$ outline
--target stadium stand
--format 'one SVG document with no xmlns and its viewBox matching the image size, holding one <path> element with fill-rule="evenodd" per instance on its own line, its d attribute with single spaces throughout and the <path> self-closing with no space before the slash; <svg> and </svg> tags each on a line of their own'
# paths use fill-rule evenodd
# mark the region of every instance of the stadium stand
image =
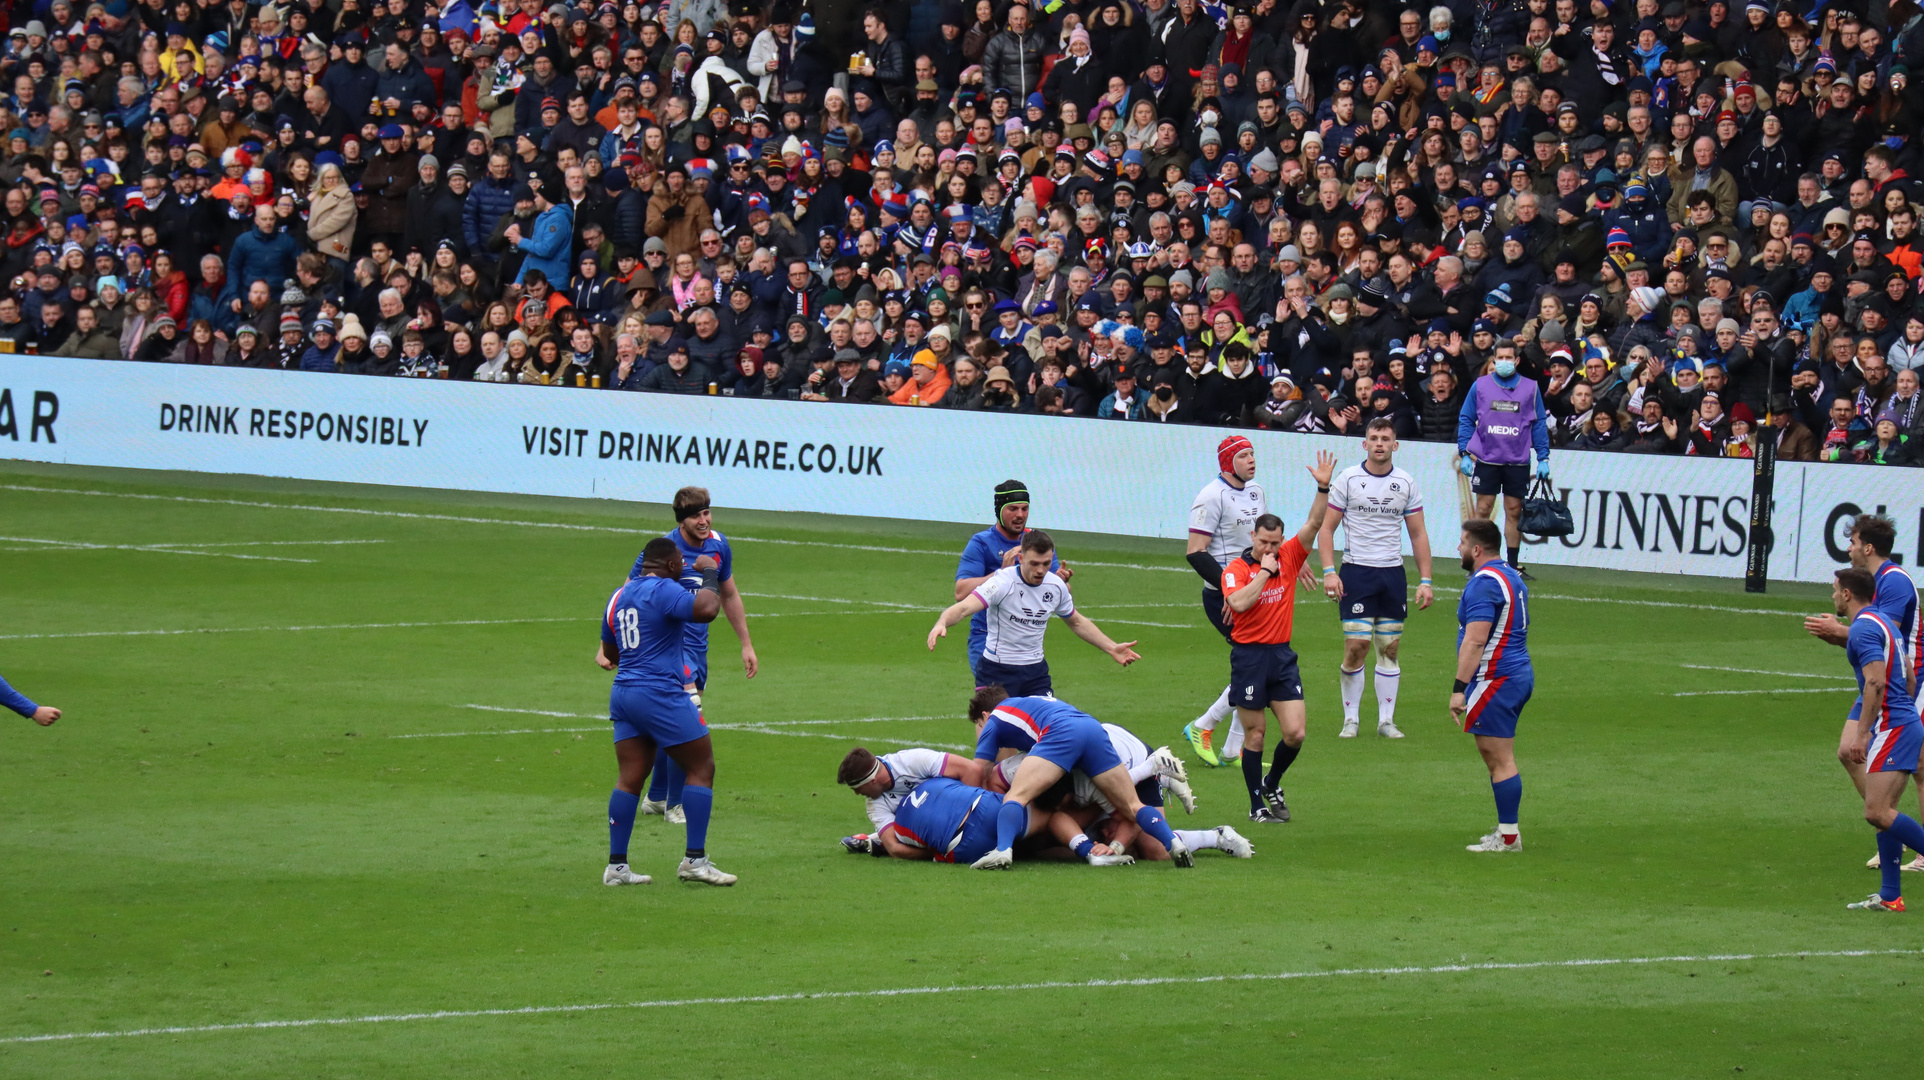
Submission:
<svg viewBox="0 0 1924 1080">
<path fill-rule="evenodd" d="M 1452 440 L 1463 395 L 1500 339 L 1521 345 L 1521 371 L 1541 384 L 1558 448 L 1747 457 L 1768 437 L 1784 459 L 1912 465 L 1923 459 L 1924 245 L 1918 240 L 1924 87 L 1908 76 L 1924 45 L 1916 1 L 1457 0 L 1431 7 L 1359 0 L 1219 6 L 1194 0 L 1052 0 L 1044 6 L 923 0 L 863 9 L 699 0 L 684 4 L 492 2 L 74 4 L 15 5 L 5 56 L 1 351 L 598 389 L 882 404 L 1356 434 L 1386 416 L 1403 438 Z"/>
</svg>

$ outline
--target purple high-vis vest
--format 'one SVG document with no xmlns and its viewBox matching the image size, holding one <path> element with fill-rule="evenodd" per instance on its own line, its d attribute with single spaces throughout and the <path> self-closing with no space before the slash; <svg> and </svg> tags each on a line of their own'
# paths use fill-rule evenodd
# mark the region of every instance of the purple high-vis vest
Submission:
<svg viewBox="0 0 1924 1080">
<path fill-rule="evenodd" d="M 1480 378 L 1472 387 L 1477 400 L 1476 424 L 1466 449 L 1479 461 L 1495 464 L 1529 464 L 1532 448 L 1532 428 L 1537 418 L 1538 385 L 1532 380 L 1518 376 L 1513 387 L 1505 388 L 1493 373 Z"/>
</svg>

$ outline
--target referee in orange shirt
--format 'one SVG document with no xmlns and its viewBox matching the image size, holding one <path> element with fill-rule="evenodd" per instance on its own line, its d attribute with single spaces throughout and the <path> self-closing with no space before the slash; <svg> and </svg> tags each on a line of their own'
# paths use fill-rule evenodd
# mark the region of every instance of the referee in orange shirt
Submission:
<svg viewBox="0 0 1924 1080">
<path fill-rule="evenodd" d="M 1250 821 L 1258 823 L 1289 822 L 1290 814 L 1279 783 L 1298 755 L 1306 735 L 1306 713 L 1296 655 L 1290 645 L 1295 598 L 1294 581 L 1321 529 L 1337 459 L 1331 452 L 1319 450 L 1315 464 L 1308 467 L 1316 483 L 1316 494 L 1305 522 L 1296 536 L 1285 539 L 1281 518 L 1267 512 L 1256 519 L 1251 535 L 1252 545 L 1223 570 L 1221 589 L 1231 621 L 1231 698 L 1245 733 L 1244 751 L 1240 759 L 1251 802 Z M 1276 716 L 1282 741 L 1265 779 L 1261 762 L 1265 736 L 1265 706 Z"/>
</svg>

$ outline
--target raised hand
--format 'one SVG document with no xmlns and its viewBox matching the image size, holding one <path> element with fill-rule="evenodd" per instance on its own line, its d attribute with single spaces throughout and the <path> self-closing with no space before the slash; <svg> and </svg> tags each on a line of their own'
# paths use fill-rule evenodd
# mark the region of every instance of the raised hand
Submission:
<svg viewBox="0 0 1924 1080">
<path fill-rule="evenodd" d="M 1319 450 L 1314 464 L 1307 467 L 1316 481 L 1318 487 L 1327 487 L 1333 477 L 1337 462 L 1337 457 L 1331 452 L 1327 450 Z"/>
</svg>

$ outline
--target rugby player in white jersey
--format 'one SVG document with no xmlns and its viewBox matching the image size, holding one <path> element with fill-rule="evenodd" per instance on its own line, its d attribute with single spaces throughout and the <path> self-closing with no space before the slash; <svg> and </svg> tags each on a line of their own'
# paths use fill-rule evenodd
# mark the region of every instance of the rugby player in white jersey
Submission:
<svg viewBox="0 0 1924 1080">
<path fill-rule="evenodd" d="M 1391 421 L 1381 418 L 1371 421 L 1364 436 L 1365 462 L 1345 469 L 1332 483 L 1328 509 L 1317 543 L 1325 594 L 1336 602 L 1345 642 L 1339 677 L 1344 716 L 1340 738 L 1357 736 L 1365 677 L 1364 667 L 1373 646 L 1376 652 L 1375 687 L 1378 704 L 1377 731 L 1380 736 L 1398 739 L 1404 737 L 1393 721 L 1401 672 L 1397 657 L 1408 604 L 1408 584 L 1401 551 L 1402 534 L 1407 528 L 1419 573 L 1416 597 L 1419 609 L 1427 609 L 1434 601 L 1430 547 L 1425 525 L 1422 501 L 1413 476 L 1392 462 L 1398 444 Z M 1345 548 L 1340 573 L 1334 559 L 1334 534 L 1340 522 L 1345 531 Z"/>
<path fill-rule="evenodd" d="M 846 756 L 838 770 L 838 781 L 864 797 L 866 813 L 878 834 L 893 820 L 900 802 L 922 782 L 938 777 L 947 777 L 971 786 L 984 787 L 983 768 L 972 758 L 927 748 L 910 748 L 879 756 L 859 745 Z"/>
<path fill-rule="evenodd" d="M 927 638 L 927 647 L 932 652 L 951 626 L 970 620 L 977 612 L 987 611 L 987 638 L 976 672 L 979 685 L 1000 685 L 1012 696 L 1053 696 L 1051 678 L 1044 654 L 1044 639 L 1050 617 L 1059 617 L 1078 636 L 1126 667 L 1140 658 L 1133 648 L 1135 641 L 1116 643 L 1076 609 L 1066 582 L 1050 569 L 1056 555 L 1052 538 L 1040 529 L 1025 532 L 1015 565 L 997 570 L 939 615 Z"/>
<path fill-rule="evenodd" d="M 1263 487 L 1255 481 L 1256 461 L 1253 445 L 1245 436 L 1233 435 L 1220 440 L 1217 453 L 1219 474 L 1198 493 L 1190 508 L 1186 559 L 1203 580 L 1202 605 L 1209 622 L 1228 640 L 1230 631 L 1220 584 L 1222 570 L 1246 547 L 1254 521 L 1268 511 Z M 1229 700 L 1228 685 L 1202 715 L 1184 727 L 1183 733 L 1203 763 L 1213 768 L 1239 759 L 1243 743 L 1243 731 Z M 1214 728 L 1227 717 L 1232 724 L 1219 754 L 1214 739 Z"/>
</svg>

